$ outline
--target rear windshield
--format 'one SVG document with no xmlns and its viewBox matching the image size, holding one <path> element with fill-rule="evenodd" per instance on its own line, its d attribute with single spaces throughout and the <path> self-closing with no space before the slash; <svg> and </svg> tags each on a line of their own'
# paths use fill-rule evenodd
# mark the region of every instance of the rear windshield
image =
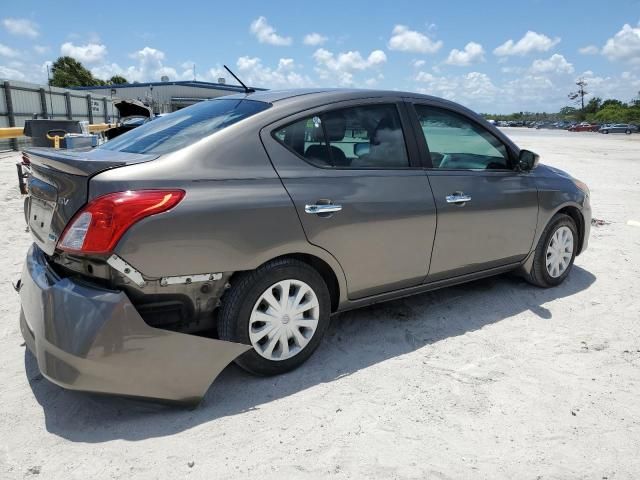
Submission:
<svg viewBox="0 0 640 480">
<path fill-rule="evenodd" d="M 270 107 L 268 103 L 243 99 L 219 99 L 210 101 L 204 101 L 173 113 L 153 120 L 143 125 L 121 135 L 99 147 L 106 150 L 144 154 L 163 154 L 176 151 L 239 121 L 249 117 Z"/>
</svg>

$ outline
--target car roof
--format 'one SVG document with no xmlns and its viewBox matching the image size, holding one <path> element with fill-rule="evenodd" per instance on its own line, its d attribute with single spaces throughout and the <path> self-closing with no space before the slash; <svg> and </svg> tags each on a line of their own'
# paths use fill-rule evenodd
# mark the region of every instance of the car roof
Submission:
<svg viewBox="0 0 640 480">
<path fill-rule="evenodd" d="M 383 97 L 415 97 L 443 100 L 439 98 L 413 92 L 406 92 L 391 90 L 383 90 L 344 88 L 302 88 L 298 89 L 270 90 L 252 92 L 248 94 L 235 94 L 217 98 L 222 99 L 247 99 L 269 103 L 274 103 L 305 96 L 304 100 L 316 101 L 320 96 L 324 99 L 331 98 L 338 100 L 345 100 L 362 98 Z"/>
</svg>

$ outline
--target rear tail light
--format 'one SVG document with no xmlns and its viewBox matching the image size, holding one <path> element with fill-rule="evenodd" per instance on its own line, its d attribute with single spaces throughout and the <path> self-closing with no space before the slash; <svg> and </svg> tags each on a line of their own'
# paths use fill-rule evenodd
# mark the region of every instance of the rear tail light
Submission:
<svg viewBox="0 0 640 480">
<path fill-rule="evenodd" d="M 84 253 L 104 254 L 112 251 L 124 233 L 135 223 L 149 216 L 164 212 L 172 208 L 179 203 L 184 196 L 185 192 L 181 190 L 140 190 L 111 193 L 94 199 L 76 214 L 65 230 L 58 244 L 59 248 L 65 251 Z"/>
</svg>

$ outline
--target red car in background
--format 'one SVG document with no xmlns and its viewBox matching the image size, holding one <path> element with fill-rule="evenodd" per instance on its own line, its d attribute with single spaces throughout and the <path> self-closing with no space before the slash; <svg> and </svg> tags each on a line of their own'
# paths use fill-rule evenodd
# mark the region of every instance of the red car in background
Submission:
<svg viewBox="0 0 640 480">
<path fill-rule="evenodd" d="M 568 130 L 577 132 L 584 131 L 589 131 L 594 132 L 599 130 L 600 126 L 596 124 L 591 124 L 587 122 L 582 122 L 582 123 L 571 126 Z"/>
</svg>

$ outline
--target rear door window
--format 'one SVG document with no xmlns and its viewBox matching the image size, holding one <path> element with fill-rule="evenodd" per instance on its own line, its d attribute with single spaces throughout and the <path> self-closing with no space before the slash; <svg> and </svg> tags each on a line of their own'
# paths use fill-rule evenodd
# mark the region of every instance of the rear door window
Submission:
<svg viewBox="0 0 640 480">
<path fill-rule="evenodd" d="M 123 134 L 99 147 L 107 150 L 145 154 L 164 154 L 178 150 L 229 126 L 249 117 L 270 107 L 269 103 L 244 99 L 215 99 L 201 102 L 168 115 L 150 121 L 141 126 Z"/>
<path fill-rule="evenodd" d="M 371 169 L 409 168 L 409 161 L 406 146 L 397 107 L 391 104 L 377 104 L 339 109 L 301 119 L 273 133 L 278 141 L 313 165 L 326 168 Z"/>
</svg>

